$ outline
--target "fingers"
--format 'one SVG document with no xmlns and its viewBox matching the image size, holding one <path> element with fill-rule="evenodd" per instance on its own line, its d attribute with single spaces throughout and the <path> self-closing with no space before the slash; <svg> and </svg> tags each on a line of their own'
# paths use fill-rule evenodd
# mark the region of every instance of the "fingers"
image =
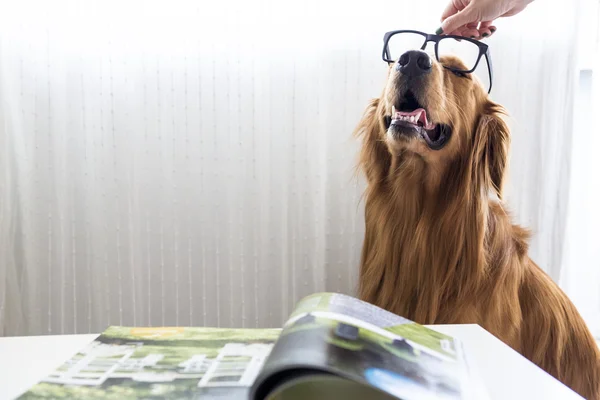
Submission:
<svg viewBox="0 0 600 400">
<path fill-rule="evenodd" d="M 463 5 L 464 3 L 459 0 L 451 0 L 445 9 L 441 17 L 442 25 L 436 33 L 450 35 L 467 37 L 478 40 L 489 37 L 496 31 L 496 27 L 492 25 L 493 21 L 491 20 L 480 22 L 477 12 L 473 6 L 473 3 L 469 3 L 465 8 Z"/>
<path fill-rule="evenodd" d="M 472 38 L 472 39 L 477 38 L 481 35 L 480 34 L 478 30 L 478 25 L 475 21 L 474 23 L 470 23 L 466 25 L 466 26 L 461 32 L 461 36 Z"/>
<path fill-rule="evenodd" d="M 476 23 L 469 23 L 465 25 L 459 27 L 453 31 L 448 33 L 443 33 L 447 35 L 461 36 L 479 40 L 483 39 L 488 38 L 495 32 L 497 28 L 493 25 L 491 25 L 494 21 L 485 21 L 480 24 Z"/>
<path fill-rule="evenodd" d="M 455 5 L 453 1 L 451 1 L 447 6 L 443 12 L 441 17 L 440 22 L 442 22 L 447 18 L 459 12 L 459 10 Z"/>
<path fill-rule="evenodd" d="M 479 37 L 484 38 L 491 36 L 492 32 L 490 28 L 493 21 L 485 21 L 480 23 L 478 31 L 479 31 Z"/>
<path fill-rule="evenodd" d="M 460 28 L 465 26 L 470 23 L 476 23 L 477 21 L 474 9 L 471 2 L 466 8 L 459 12 L 446 18 L 442 23 L 441 29 L 443 33 L 447 33 L 456 31 Z"/>
<path fill-rule="evenodd" d="M 472 39 L 479 38 L 480 34 L 478 30 L 473 28 L 468 28 L 462 31 L 461 32 L 461 36 L 467 37 Z"/>
</svg>

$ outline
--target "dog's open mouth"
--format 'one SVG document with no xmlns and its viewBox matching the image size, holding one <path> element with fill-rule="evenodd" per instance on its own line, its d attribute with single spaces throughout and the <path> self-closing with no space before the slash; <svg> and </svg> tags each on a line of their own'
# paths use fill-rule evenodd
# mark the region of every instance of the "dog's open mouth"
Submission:
<svg viewBox="0 0 600 400">
<path fill-rule="evenodd" d="M 393 134 L 403 135 L 408 135 L 417 134 L 424 139 L 427 144 L 431 149 L 438 150 L 442 148 L 447 141 L 450 130 L 449 126 L 442 124 L 436 124 L 428 119 L 426 108 L 421 106 L 411 91 L 408 91 L 402 100 L 397 102 L 397 104 L 392 106 L 390 121 L 390 128 Z"/>
<path fill-rule="evenodd" d="M 426 110 L 422 108 L 418 108 L 414 110 L 410 111 L 397 111 L 395 107 L 396 106 L 392 106 L 392 124 L 397 124 L 402 121 L 412 125 L 424 128 L 426 130 L 431 130 L 435 129 L 435 124 L 428 121 L 427 116 Z"/>
</svg>

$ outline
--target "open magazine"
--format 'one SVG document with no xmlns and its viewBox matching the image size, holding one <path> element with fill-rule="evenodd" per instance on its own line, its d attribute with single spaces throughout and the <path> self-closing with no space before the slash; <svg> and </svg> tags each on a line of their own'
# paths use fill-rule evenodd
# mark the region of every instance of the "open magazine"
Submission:
<svg viewBox="0 0 600 400">
<path fill-rule="evenodd" d="M 18 399 L 74 398 L 157 399 L 239 399 L 262 400 L 331 399 L 384 399 L 421 400 L 425 399 L 462 400 L 479 400 L 488 398 L 459 341 L 349 296 L 330 293 L 319 293 L 307 297 L 299 302 L 282 329 L 233 329 L 176 327 L 158 328 L 110 327 L 95 340 Z"/>
</svg>

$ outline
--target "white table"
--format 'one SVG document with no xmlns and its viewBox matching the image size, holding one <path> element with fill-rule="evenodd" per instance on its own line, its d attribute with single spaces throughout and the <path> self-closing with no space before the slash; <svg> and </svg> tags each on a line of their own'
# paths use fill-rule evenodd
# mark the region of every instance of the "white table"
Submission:
<svg viewBox="0 0 600 400">
<path fill-rule="evenodd" d="M 471 356 L 469 362 L 476 367 L 491 399 L 495 400 L 546 399 L 569 400 L 582 398 L 477 325 L 436 325 L 430 327 L 438 331 L 461 339 L 467 351 Z M 15 337 L 0 338 L 0 399 L 12 399 L 25 391 L 96 338 L 98 334 L 82 334 L 80 335 L 70 335 Z"/>
</svg>

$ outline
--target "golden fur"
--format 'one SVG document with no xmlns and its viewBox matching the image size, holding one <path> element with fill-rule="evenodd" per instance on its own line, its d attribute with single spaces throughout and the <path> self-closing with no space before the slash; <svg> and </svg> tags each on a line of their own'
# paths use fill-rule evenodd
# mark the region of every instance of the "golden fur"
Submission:
<svg viewBox="0 0 600 400">
<path fill-rule="evenodd" d="M 366 229 L 361 260 L 359 286 L 360 298 L 422 324 L 478 324 L 587 399 L 600 400 L 600 352 L 585 323 L 567 296 L 527 255 L 529 232 L 513 223 L 502 202 L 502 189 L 507 163 L 510 132 L 502 118 L 503 108 L 490 100 L 480 84 L 471 76 L 457 76 L 434 60 L 433 69 L 419 90 L 419 100 L 432 121 L 452 126 L 452 135 L 442 150 L 431 150 L 421 138 L 393 138 L 388 134 L 385 119 L 399 94 L 398 73 L 393 64 L 390 68 L 387 83 L 381 97 L 370 103 L 355 133 L 363 140 L 359 165 L 367 180 L 365 212 Z M 442 63 L 461 63 L 459 59 L 447 58 Z"/>
</svg>

